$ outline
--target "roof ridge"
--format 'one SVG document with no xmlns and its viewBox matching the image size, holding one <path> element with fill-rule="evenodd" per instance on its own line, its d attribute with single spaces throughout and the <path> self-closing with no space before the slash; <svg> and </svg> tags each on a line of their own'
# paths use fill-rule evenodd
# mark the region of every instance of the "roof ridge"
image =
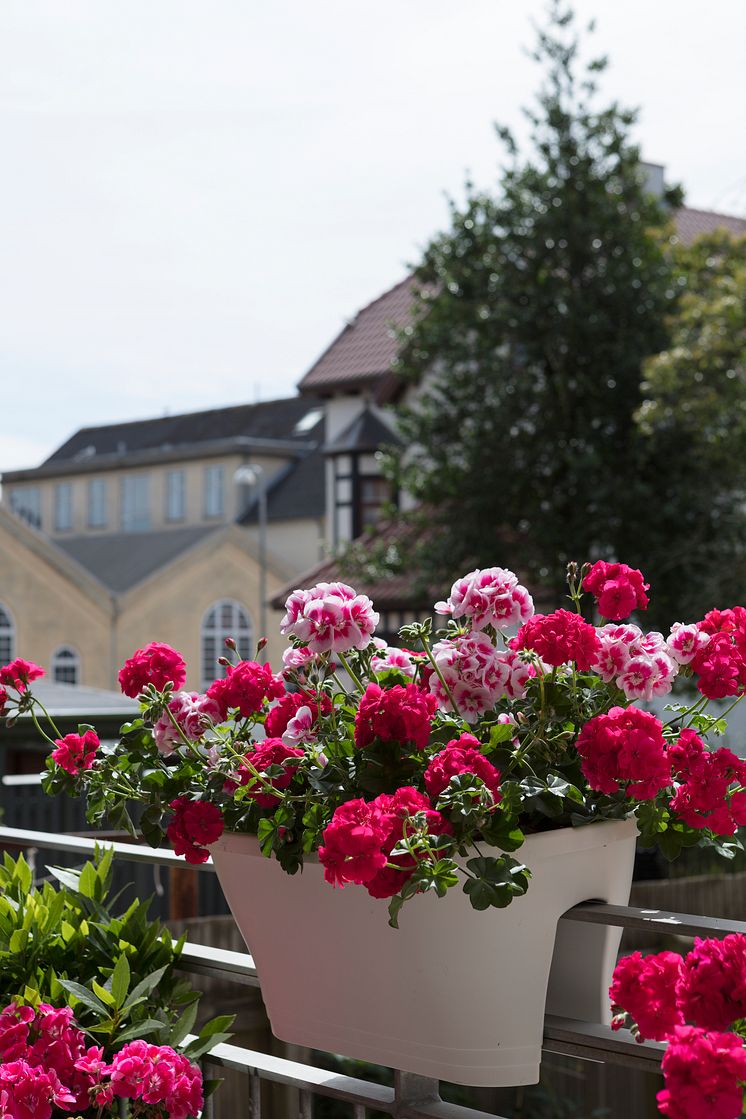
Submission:
<svg viewBox="0 0 746 1119">
<path fill-rule="evenodd" d="M 354 323 L 357 318 L 365 312 L 390 295 L 396 290 L 412 280 L 415 275 L 416 269 L 411 269 L 408 274 L 399 281 L 388 288 L 378 296 L 370 301 L 357 311 L 352 321 Z"/>
<path fill-rule="evenodd" d="M 734 220 L 746 222 L 746 215 L 730 214 L 715 210 L 709 209 L 704 209 L 687 205 L 683 205 L 677 212 L 687 211 L 691 213 L 696 213 L 716 217 L 722 217 L 730 220 Z"/>
<path fill-rule="evenodd" d="M 370 301 L 357 311 L 351 319 L 344 322 L 343 327 L 306 370 L 298 383 L 299 390 L 306 380 L 323 360 L 329 352 L 339 341 L 345 335 L 352 330 L 362 315 L 391 294 L 412 280 L 415 274 L 413 269 L 399 281 L 388 288 L 378 296 Z"/>
<path fill-rule="evenodd" d="M 210 408 L 198 408 L 188 411 L 176 413 L 168 413 L 160 416 L 137 419 L 120 420 L 82 427 L 75 430 L 72 435 L 90 431 L 97 431 L 103 428 L 113 428 L 127 426 L 134 424 L 142 425 L 158 423 L 167 420 L 177 420 L 194 416 L 203 416 L 221 412 L 230 412 L 245 408 L 260 408 L 291 401 L 302 401 L 308 406 L 308 399 L 297 393 L 295 395 L 275 398 L 271 400 L 240 404 L 226 405 Z"/>
</svg>

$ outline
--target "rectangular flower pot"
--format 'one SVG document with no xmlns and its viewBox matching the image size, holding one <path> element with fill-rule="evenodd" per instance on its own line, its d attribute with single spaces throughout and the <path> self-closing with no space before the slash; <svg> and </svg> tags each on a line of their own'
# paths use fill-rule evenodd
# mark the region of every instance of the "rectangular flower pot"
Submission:
<svg viewBox="0 0 746 1119">
<path fill-rule="evenodd" d="M 362 886 L 335 889 L 323 881 L 323 867 L 313 859 L 295 876 L 287 876 L 275 860 L 261 857 L 255 836 L 228 833 L 210 848 L 225 896 L 255 961 L 273 1033 L 280 1040 L 462 1084 L 494 1087 L 538 1082 L 545 1008 L 558 1015 L 608 1022 L 608 992 L 621 930 L 566 922 L 557 937 L 559 917 L 579 902 L 595 899 L 618 905 L 628 902 L 637 830 L 634 819 L 561 829 L 530 836 L 517 854 L 533 871 L 528 893 L 503 910 L 474 911 L 460 887 L 441 899 L 429 894 L 413 898 L 401 911 L 398 931 L 388 927 L 386 903 L 371 899 Z"/>
</svg>

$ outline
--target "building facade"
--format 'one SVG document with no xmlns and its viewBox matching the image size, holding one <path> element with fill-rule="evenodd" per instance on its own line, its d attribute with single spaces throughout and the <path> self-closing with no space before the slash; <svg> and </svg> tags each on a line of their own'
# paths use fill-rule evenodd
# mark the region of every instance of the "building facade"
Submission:
<svg viewBox="0 0 746 1119">
<path fill-rule="evenodd" d="M 305 397 L 79 430 L 39 467 L 5 473 L 0 508 L 0 659 L 21 655 L 44 665 L 54 681 L 103 688 L 115 686 L 119 665 L 137 648 L 154 639 L 167 642 L 183 652 L 189 667 L 188 687 L 197 689 L 215 679 L 226 636 L 234 637 L 243 656 L 254 655 L 263 622 L 267 629 L 269 658 L 279 657 L 281 645 L 274 625 L 266 626 L 266 601 L 280 586 L 321 558 L 325 540 L 324 415 L 318 401 Z"/>
</svg>

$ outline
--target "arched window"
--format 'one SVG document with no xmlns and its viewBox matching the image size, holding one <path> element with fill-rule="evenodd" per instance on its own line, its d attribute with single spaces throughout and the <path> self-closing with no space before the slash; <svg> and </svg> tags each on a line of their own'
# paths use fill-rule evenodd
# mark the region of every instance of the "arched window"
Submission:
<svg viewBox="0 0 746 1119">
<path fill-rule="evenodd" d="M 52 658 L 52 678 L 54 682 L 59 683 L 76 685 L 80 683 L 80 657 L 77 651 L 69 646 L 61 646 L 54 651 Z"/>
<path fill-rule="evenodd" d="M 206 688 L 218 677 L 225 675 L 225 668 L 217 663 L 219 657 L 226 655 L 225 640 L 229 636 L 235 640 L 239 655 L 243 659 L 250 659 L 252 655 L 253 627 L 248 611 L 235 600 L 226 599 L 214 603 L 205 613 L 202 624 L 201 636 L 202 687 Z"/>
<path fill-rule="evenodd" d="M 4 665 L 13 660 L 15 655 L 15 627 L 9 610 L 0 603 L 0 665 Z"/>
</svg>

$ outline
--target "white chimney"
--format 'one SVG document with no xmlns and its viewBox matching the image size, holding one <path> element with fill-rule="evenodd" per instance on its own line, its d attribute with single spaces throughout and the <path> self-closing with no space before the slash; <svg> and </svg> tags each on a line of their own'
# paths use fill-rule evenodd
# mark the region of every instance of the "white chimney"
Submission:
<svg viewBox="0 0 746 1119">
<path fill-rule="evenodd" d="M 652 194 L 659 198 L 663 197 L 665 191 L 664 172 L 665 169 L 663 165 L 642 161 L 640 165 L 644 176 L 644 185 L 647 192 Z"/>
</svg>

